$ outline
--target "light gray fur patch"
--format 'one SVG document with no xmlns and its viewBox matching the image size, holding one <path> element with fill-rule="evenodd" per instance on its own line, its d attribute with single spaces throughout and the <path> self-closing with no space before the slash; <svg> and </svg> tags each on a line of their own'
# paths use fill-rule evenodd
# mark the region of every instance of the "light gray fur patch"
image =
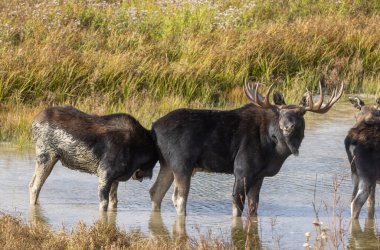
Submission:
<svg viewBox="0 0 380 250">
<path fill-rule="evenodd" d="M 352 156 L 356 155 L 354 153 L 356 146 L 352 145 L 350 145 L 349 150 Z"/>
<path fill-rule="evenodd" d="M 46 123 L 36 123 L 32 125 L 33 133 L 33 138 L 36 143 L 36 151 L 37 157 L 40 155 L 56 155 L 63 165 L 71 169 L 77 170 L 89 173 L 96 174 L 98 169 L 99 161 L 88 146 L 80 140 L 75 139 L 72 135 L 61 129 L 53 128 Z"/>
<path fill-rule="evenodd" d="M 272 123 L 270 123 L 268 131 L 270 136 L 275 136 L 277 140 L 276 147 L 276 151 L 280 154 L 284 154 L 289 151 L 289 148 L 279 128 L 279 126 Z"/>
</svg>

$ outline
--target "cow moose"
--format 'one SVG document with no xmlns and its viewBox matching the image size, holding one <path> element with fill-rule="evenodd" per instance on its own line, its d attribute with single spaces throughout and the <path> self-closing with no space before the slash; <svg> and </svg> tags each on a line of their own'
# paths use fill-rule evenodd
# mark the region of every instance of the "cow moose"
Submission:
<svg viewBox="0 0 380 250">
<path fill-rule="evenodd" d="M 354 187 L 353 189 L 351 207 L 351 217 L 354 219 L 358 219 L 362 207 L 368 199 L 368 218 L 373 219 L 374 217 L 375 195 L 376 181 L 380 181 L 380 98 L 377 99 L 375 105 L 366 105 L 359 97 L 350 97 L 349 99 L 355 108 L 359 109 L 360 111 L 356 116 L 356 122 L 353 127 L 349 130 L 348 134 L 345 139 L 345 148 L 351 167 L 351 175 Z"/>
<path fill-rule="evenodd" d="M 71 169 L 97 175 L 99 180 L 98 184 L 99 206 L 100 211 L 117 208 L 117 189 L 119 181 L 125 181 L 131 178 L 141 181 L 145 178 L 151 178 L 153 169 L 158 160 L 158 155 L 149 130 L 145 129 L 136 119 L 129 115 L 123 113 L 100 116 L 87 114 L 69 106 L 62 107 L 50 107 L 37 114 L 32 123 L 32 133 L 35 144 L 36 158 L 35 172 L 29 185 L 30 204 L 36 204 L 42 186 L 58 160 L 65 166 Z"/>
<path fill-rule="evenodd" d="M 152 124 L 152 135 L 158 150 L 160 166 L 160 170 L 155 182 L 150 190 L 153 211 L 160 211 L 162 200 L 174 180 L 174 192 L 172 196 L 172 200 L 178 215 L 186 215 L 186 207 L 192 173 L 199 171 L 233 174 L 235 178 L 233 190 L 233 216 L 241 216 L 247 194 L 250 207 L 249 213 L 256 217 L 259 200 L 259 194 L 264 177 L 276 175 L 284 162 L 291 154 L 298 155 L 299 148 L 304 137 L 305 124 L 304 115 L 307 111 L 322 114 L 328 112 L 333 105 L 338 101 L 343 92 L 343 82 L 339 90 L 334 89 L 328 102 L 323 106 L 324 93 L 320 82 L 320 99 L 314 104 L 310 91 L 306 93 L 307 106 L 297 105 L 287 105 L 282 98 L 276 98 L 278 103 L 270 104 L 269 97 L 273 85 L 270 86 L 265 96 L 261 98 L 258 91 L 261 84 L 257 84 L 255 89 L 246 82 L 244 90 L 251 103 L 237 109 L 226 111 L 183 109 L 175 110 L 162 117 Z"/>
</svg>

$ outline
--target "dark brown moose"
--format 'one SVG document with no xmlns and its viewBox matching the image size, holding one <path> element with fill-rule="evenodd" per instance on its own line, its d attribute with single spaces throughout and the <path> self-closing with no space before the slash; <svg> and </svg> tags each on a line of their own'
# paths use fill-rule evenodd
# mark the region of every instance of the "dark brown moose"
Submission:
<svg viewBox="0 0 380 250">
<path fill-rule="evenodd" d="M 172 199 L 178 215 L 186 215 L 186 206 L 192 174 L 197 171 L 204 171 L 221 173 L 234 174 L 235 180 L 233 191 L 233 216 L 241 216 L 247 194 L 251 215 L 256 216 L 259 200 L 259 193 L 264 177 L 276 175 L 285 161 L 291 154 L 298 155 L 299 148 L 304 137 L 305 124 L 304 115 L 307 111 L 318 113 L 326 113 L 341 97 L 343 90 L 343 82 L 339 91 L 335 89 L 327 103 L 323 106 L 324 94 L 320 83 L 320 98 L 315 104 L 309 91 L 306 96 L 308 106 L 296 105 L 286 105 L 281 97 L 276 103 L 283 103 L 274 105 L 270 103 L 269 96 L 273 86 L 270 86 L 264 98 L 260 98 L 258 93 L 259 83 L 255 89 L 245 83 L 245 93 L 252 103 L 235 110 L 225 111 L 185 109 L 179 109 L 171 112 L 154 122 L 152 128 L 153 138 L 157 146 L 161 168 L 156 181 L 150 190 L 153 211 L 160 211 L 162 199 L 174 180 L 174 191 Z"/>
<path fill-rule="evenodd" d="M 345 139 L 345 146 L 347 154 L 351 167 L 352 180 L 354 185 L 352 196 L 351 211 L 351 217 L 354 219 L 358 219 L 362 207 L 368 199 L 368 218 L 373 219 L 374 215 L 376 181 L 380 181 L 380 98 L 376 99 L 376 104 L 372 105 L 366 105 L 359 97 L 350 97 L 349 100 L 360 111 L 356 116 L 356 123 L 349 131 Z"/>
<path fill-rule="evenodd" d="M 58 160 L 66 167 L 99 176 L 98 192 L 100 202 L 99 209 L 106 212 L 109 204 L 110 209 L 115 209 L 117 205 L 117 189 L 119 181 L 125 181 L 132 177 L 141 181 L 144 177 L 151 178 L 153 169 L 158 160 L 157 150 L 151 137 L 150 131 L 146 130 L 136 119 L 127 114 L 115 114 L 100 116 L 86 114 L 72 107 L 50 107 L 44 110 L 35 117 L 32 124 L 32 132 L 35 143 L 36 157 L 35 172 L 29 185 L 30 199 L 30 204 L 36 204 L 42 186 Z"/>
</svg>

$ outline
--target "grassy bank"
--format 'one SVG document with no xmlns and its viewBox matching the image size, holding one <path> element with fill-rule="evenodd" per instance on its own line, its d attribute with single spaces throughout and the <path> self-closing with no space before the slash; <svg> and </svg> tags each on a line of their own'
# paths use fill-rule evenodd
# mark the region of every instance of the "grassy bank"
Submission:
<svg viewBox="0 0 380 250">
<path fill-rule="evenodd" d="M 159 250 L 172 249 L 234 249 L 229 244 L 222 241 L 209 239 L 196 241 L 190 241 L 179 238 L 175 239 L 165 236 L 153 238 L 148 238 L 141 233 L 137 232 L 128 233 L 120 229 L 114 225 L 110 225 L 98 222 L 90 226 L 80 223 L 68 232 L 64 230 L 54 231 L 48 226 L 44 224 L 27 225 L 17 218 L 9 215 L 0 214 L 0 243 L 2 249 L 90 249 L 155 249 Z"/>
<path fill-rule="evenodd" d="M 47 105 L 71 104 L 96 113 L 120 111 L 132 113 L 148 126 L 158 116 L 172 109 L 185 106 L 198 107 L 232 107 L 244 101 L 241 88 L 244 77 L 249 76 L 259 81 L 277 83 L 277 88 L 283 91 L 289 101 L 297 100 L 306 87 L 316 89 L 318 80 L 323 76 L 328 88 L 343 79 L 347 82 L 346 92 L 380 93 L 379 77 L 380 67 L 380 14 L 380 5 L 379 1 L 325 0 L 318 1 L 300 0 L 277 1 L 261 0 L 256 1 L 236 0 L 222 1 L 216 0 L 160 1 L 146 0 L 104 1 L 42 0 L 12 0 L 0 2 L 0 96 L 2 125 L 0 140 L 15 141 L 22 143 L 30 141 L 29 123 L 33 115 Z"/>
</svg>

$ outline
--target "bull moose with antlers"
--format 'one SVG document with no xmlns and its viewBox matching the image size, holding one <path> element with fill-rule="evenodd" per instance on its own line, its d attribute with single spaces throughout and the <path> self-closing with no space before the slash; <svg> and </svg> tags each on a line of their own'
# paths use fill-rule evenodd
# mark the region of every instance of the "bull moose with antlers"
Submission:
<svg viewBox="0 0 380 250">
<path fill-rule="evenodd" d="M 235 180 L 233 191 L 233 216 L 241 216 L 244 206 L 246 195 L 251 206 L 250 214 L 256 217 L 259 201 L 259 194 L 264 177 L 276 175 L 285 161 L 291 154 L 298 155 L 299 148 L 304 137 L 305 124 L 304 115 L 307 111 L 322 114 L 328 112 L 341 96 L 343 91 L 343 82 L 339 91 L 335 88 L 327 103 L 323 106 L 324 94 L 320 83 L 320 98 L 318 102 L 314 103 L 310 92 L 306 95 L 307 105 L 286 105 L 282 97 L 280 103 L 270 104 L 269 97 L 273 85 L 270 86 L 264 98 L 260 98 L 258 91 L 259 84 L 254 88 L 246 82 L 245 87 L 245 93 L 252 103 L 235 110 L 225 111 L 185 109 L 179 109 L 171 112 L 156 121 L 152 127 L 153 138 L 159 152 L 160 170 L 156 181 L 150 190 L 153 210 L 160 211 L 162 199 L 173 182 L 175 183 L 172 199 L 178 215 L 186 215 L 186 207 L 192 174 L 196 171 L 204 171 L 220 173 L 234 174 Z"/>
</svg>

